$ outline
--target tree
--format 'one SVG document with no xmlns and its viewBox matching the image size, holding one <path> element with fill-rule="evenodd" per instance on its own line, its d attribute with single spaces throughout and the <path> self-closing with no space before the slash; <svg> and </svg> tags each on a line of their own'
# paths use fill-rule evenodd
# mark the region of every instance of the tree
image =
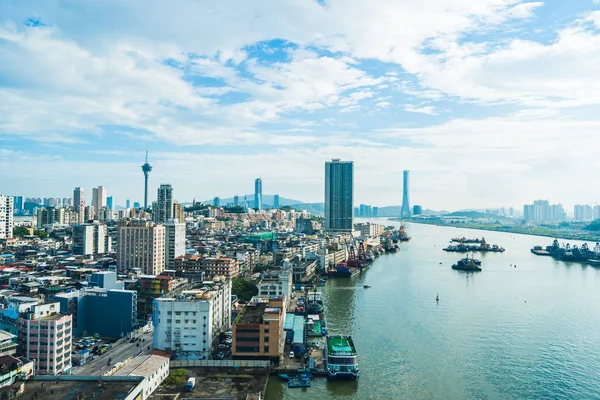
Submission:
<svg viewBox="0 0 600 400">
<path fill-rule="evenodd" d="M 163 381 L 167 385 L 176 385 L 185 383 L 187 379 L 187 374 L 185 370 L 181 368 L 180 368 L 172 370 L 169 374 L 169 376 Z"/>
<path fill-rule="evenodd" d="M 35 235 L 42 239 L 46 239 L 48 237 L 48 233 L 46 231 L 42 230 L 35 230 L 34 232 L 34 236 Z"/>
<path fill-rule="evenodd" d="M 258 293 L 258 289 L 256 285 L 252 282 L 247 280 L 242 277 L 238 277 L 233 279 L 232 284 L 232 294 L 236 295 L 239 299 L 246 302 L 250 300 L 254 296 Z"/>
<path fill-rule="evenodd" d="M 23 226 L 18 226 L 13 229 L 13 236 L 15 237 L 19 237 L 27 235 L 29 235 L 29 229 Z"/>
</svg>

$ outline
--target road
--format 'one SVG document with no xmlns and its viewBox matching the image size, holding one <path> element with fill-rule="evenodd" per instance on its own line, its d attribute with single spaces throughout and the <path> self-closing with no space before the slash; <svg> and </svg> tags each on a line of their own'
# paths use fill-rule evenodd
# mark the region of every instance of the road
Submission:
<svg viewBox="0 0 600 400">
<path fill-rule="evenodd" d="M 133 343 L 126 342 L 116 346 L 100 356 L 94 356 L 94 360 L 82 366 L 78 366 L 72 367 L 71 372 L 72 375 L 90 376 L 98 376 L 108 371 L 117 363 L 130 357 L 134 357 L 142 350 L 144 355 L 149 353 L 153 347 L 153 332 L 149 332 L 137 336 L 145 340 L 142 342 L 140 341 Z M 107 362 L 111 359 L 110 363 Z"/>
</svg>

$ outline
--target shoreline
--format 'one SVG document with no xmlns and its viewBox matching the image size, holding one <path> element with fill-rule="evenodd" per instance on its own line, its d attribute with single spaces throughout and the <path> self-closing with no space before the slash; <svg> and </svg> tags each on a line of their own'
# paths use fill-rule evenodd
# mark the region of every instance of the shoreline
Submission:
<svg viewBox="0 0 600 400">
<path fill-rule="evenodd" d="M 466 224 L 462 225 L 450 225 L 438 223 L 433 223 L 415 220 L 405 220 L 390 218 L 387 219 L 393 221 L 414 223 L 418 224 L 438 226 L 442 227 L 459 228 L 496 232 L 500 232 L 526 235 L 547 237 L 568 240 L 575 240 L 591 242 L 600 242 L 600 235 L 596 236 L 588 236 L 584 234 L 580 237 L 559 232 L 546 233 L 534 232 L 530 232 L 516 228 L 516 229 L 497 227 L 474 226 Z"/>
</svg>

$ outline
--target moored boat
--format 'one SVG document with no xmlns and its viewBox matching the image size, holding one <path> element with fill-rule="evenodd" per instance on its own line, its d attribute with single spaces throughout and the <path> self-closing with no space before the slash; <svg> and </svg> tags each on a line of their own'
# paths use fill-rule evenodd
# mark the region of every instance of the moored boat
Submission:
<svg viewBox="0 0 600 400">
<path fill-rule="evenodd" d="M 357 353 L 353 342 L 351 336 L 338 335 L 334 336 L 327 336 L 324 351 L 324 363 L 328 379 L 350 379 L 357 380 L 359 376 L 359 369 L 357 359 Z"/>
<path fill-rule="evenodd" d="M 470 272 L 482 271 L 481 267 L 480 269 L 481 262 L 480 260 L 476 260 L 467 256 L 467 257 L 460 260 L 456 263 L 457 264 L 452 265 L 452 269 Z"/>
</svg>

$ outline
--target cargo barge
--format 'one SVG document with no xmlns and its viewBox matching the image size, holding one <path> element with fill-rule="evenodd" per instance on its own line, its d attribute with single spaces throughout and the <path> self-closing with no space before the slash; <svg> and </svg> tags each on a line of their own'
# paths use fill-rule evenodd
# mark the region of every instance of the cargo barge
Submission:
<svg viewBox="0 0 600 400">
<path fill-rule="evenodd" d="M 467 255 L 467 257 L 460 260 L 456 263 L 457 264 L 452 265 L 452 269 L 457 270 L 471 272 L 477 272 L 482 271 L 481 267 L 481 261 L 473 258 L 469 258 Z"/>
<path fill-rule="evenodd" d="M 442 250 L 449 252 L 497 252 L 501 253 L 505 251 L 505 249 L 497 245 L 491 245 L 486 242 L 483 237 L 479 245 L 469 245 L 462 242 L 457 245 L 450 245 Z"/>
<path fill-rule="evenodd" d="M 351 336 L 336 335 L 338 336 L 327 336 L 324 350 L 324 360 L 325 370 L 329 379 L 348 379 L 357 380 L 359 376 L 359 368 L 357 360 L 357 353 Z"/>
<path fill-rule="evenodd" d="M 569 262 L 584 262 L 593 265 L 600 265 L 600 243 L 596 243 L 593 250 L 590 249 L 587 243 L 585 243 L 579 247 L 576 245 L 571 246 L 570 244 L 560 245 L 558 239 L 554 239 L 552 246 L 548 246 L 544 249 L 540 246 L 534 246 L 531 250 L 532 254 L 543 256 L 550 256 L 557 260 Z"/>
</svg>

